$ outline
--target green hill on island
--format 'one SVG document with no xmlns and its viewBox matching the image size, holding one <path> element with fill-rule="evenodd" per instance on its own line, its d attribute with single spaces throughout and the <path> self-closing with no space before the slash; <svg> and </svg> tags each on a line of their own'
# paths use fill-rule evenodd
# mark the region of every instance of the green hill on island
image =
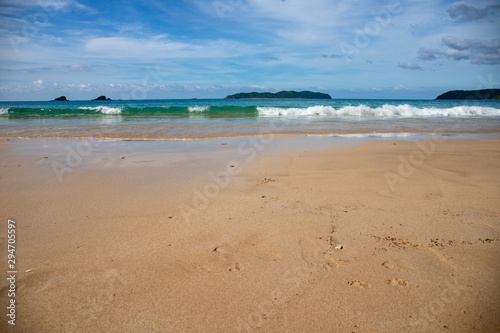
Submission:
<svg viewBox="0 0 500 333">
<path fill-rule="evenodd" d="M 500 89 L 484 89 L 480 90 L 457 90 L 449 91 L 443 94 L 439 95 L 436 99 L 468 99 L 483 100 L 500 99 Z"/>
<path fill-rule="evenodd" d="M 331 96 L 328 94 L 316 92 L 306 91 L 297 92 L 295 91 L 281 91 L 276 93 L 264 92 L 258 93 L 260 92 L 240 93 L 226 96 L 226 99 L 266 99 L 270 98 L 281 99 L 331 99 Z"/>
</svg>

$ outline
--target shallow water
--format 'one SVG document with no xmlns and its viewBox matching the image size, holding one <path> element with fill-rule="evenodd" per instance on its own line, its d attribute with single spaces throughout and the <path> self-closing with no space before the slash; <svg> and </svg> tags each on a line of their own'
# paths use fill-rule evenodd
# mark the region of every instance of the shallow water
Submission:
<svg viewBox="0 0 500 333">
<path fill-rule="evenodd" d="M 260 133 L 307 134 L 408 133 L 500 133 L 500 101 L 434 100 L 293 100 L 260 99 L 242 100 L 208 99 L 204 100 L 153 100 L 131 101 L 83 101 L 61 102 L 0 102 L 0 137 L 7 138 L 106 138 L 129 139 L 187 139 L 244 136 Z"/>
</svg>

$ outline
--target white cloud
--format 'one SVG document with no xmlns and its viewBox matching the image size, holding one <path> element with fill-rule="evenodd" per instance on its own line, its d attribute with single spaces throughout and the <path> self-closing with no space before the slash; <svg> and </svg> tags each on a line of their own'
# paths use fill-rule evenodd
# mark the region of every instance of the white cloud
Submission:
<svg viewBox="0 0 500 333">
<path fill-rule="evenodd" d="M 154 59 L 203 58 L 227 58 L 250 54 L 258 52 L 256 48 L 235 41 L 223 40 L 205 41 L 198 43 L 187 43 L 155 38 L 147 38 L 143 39 L 126 37 L 100 37 L 89 39 L 84 46 L 85 50 L 95 57 L 101 57 L 117 59 L 140 59 L 145 62 Z"/>
<path fill-rule="evenodd" d="M 69 65 L 64 67 L 68 69 L 69 69 L 70 72 L 78 72 L 80 71 L 89 72 L 93 71 L 92 67 L 86 64 L 75 64 L 73 65 Z"/>
<path fill-rule="evenodd" d="M 476 40 L 465 39 L 463 40 L 449 36 L 444 38 L 443 38 L 442 42 L 447 46 L 454 49 L 460 50 L 473 49 L 482 50 L 486 52 L 498 52 L 498 49 L 500 49 L 500 39 L 496 39 L 489 42 L 484 41 L 476 39 Z"/>
<path fill-rule="evenodd" d="M 423 70 L 423 68 L 417 64 L 410 62 L 399 62 L 398 65 L 399 68 L 413 70 Z"/>
<path fill-rule="evenodd" d="M 193 3 L 206 13 L 218 18 L 221 22 L 233 20 L 239 25 L 243 25 L 261 35 L 267 40 L 272 40 L 275 45 L 289 44 L 290 42 L 309 45 L 323 45 L 327 43 L 334 43 L 343 24 L 347 23 L 351 19 L 353 6 L 352 1 L 311 0 L 307 1 L 299 0 L 279 0 L 275 1 L 263 0 L 217 0 L 213 2 L 201 0 L 192 0 Z"/>
<path fill-rule="evenodd" d="M 449 48 L 445 52 L 445 56 L 454 60 L 459 60 L 470 59 L 471 63 L 476 64 L 500 64 L 500 39 L 495 39 L 489 42 L 477 39 L 472 40 L 470 39 L 463 39 L 463 40 L 450 36 L 448 36 L 442 39 L 443 44 Z"/>
<path fill-rule="evenodd" d="M 445 56 L 454 60 L 470 59 L 471 55 L 468 51 L 465 51 L 457 49 L 449 48 L 444 52 Z"/>
<path fill-rule="evenodd" d="M 250 9 L 256 17 L 266 17 L 275 20 L 279 20 L 297 24 L 307 25 L 313 27 L 331 27 L 335 25 L 335 18 L 340 16 L 349 7 L 341 1 L 337 1 L 333 2 L 328 0 L 310 0 L 308 1 L 298 0 L 276 1 L 262 0 L 248 0 Z"/>
<path fill-rule="evenodd" d="M 154 40 L 165 39 L 169 37 L 167 34 L 157 34 L 159 35 L 155 35 L 151 37 Z"/>
<path fill-rule="evenodd" d="M 260 85 L 251 85 L 250 88 L 254 89 L 258 89 L 263 90 L 269 89 L 268 87 Z"/>
<path fill-rule="evenodd" d="M 56 15 L 58 12 L 70 10 L 71 8 L 75 8 L 89 11 L 93 11 L 92 9 L 86 6 L 75 0 L 25 0 L 21 1 L 17 0 L 2 0 L 1 7 L 7 6 L 12 9 L 13 8 L 25 8 L 27 7 L 34 8 L 38 7 L 42 13 L 52 16 Z"/>
<path fill-rule="evenodd" d="M 435 60 L 442 56 L 443 54 L 444 53 L 440 50 L 436 49 L 420 48 L 418 52 L 418 59 L 426 61 Z"/>
<path fill-rule="evenodd" d="M 457 61 L 462 60 L 469 60 L 473 64 L 500 64 L 500 39 L 496 39 L 489 41 L 489 42 L 477 39 L 461 39 L 449 36 L 442 38 L 441 42 L 447 49 L 443 51 L 438 49 L 419 48 L 417 59 L 427 61 L 432 61 L 442 57 Z"/>
</svg>

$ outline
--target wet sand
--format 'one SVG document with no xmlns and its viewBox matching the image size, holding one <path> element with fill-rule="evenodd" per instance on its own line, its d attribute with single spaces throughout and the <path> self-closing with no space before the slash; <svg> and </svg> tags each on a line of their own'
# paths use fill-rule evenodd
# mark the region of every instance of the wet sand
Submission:
<svg viewBox="0 0 500 333">
<path fill-rule="evenodd" d="M 24 332 L 189 332 L 240 331 L 283 332 L 383 332 L 474 331 L 491 332 L 500 330 L 500 202 L 500 139 L 425 139 L 418 141 L 347 141 L 319 144 L 316 138 L 301 137 L 293 139 L 251 138 L 207 140 L 167 144 L 156 142 L 103 142 L 83 140 L 13 140 L 0 143 L 0 212 L 3 227 L 0 233 L 1 258 L 7 267 L 7 218 L 16 220 L 17 307 L 15 331 Z M 0 300 L 4 312 L 0 330 L 7 330 L 8 281 L 2 278 Z"/>
</svg>

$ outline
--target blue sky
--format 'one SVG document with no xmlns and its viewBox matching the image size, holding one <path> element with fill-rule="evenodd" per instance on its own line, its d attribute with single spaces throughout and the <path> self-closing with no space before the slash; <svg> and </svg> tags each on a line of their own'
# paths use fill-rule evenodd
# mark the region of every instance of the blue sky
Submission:
<svg viewBox="0 0 500 333">
<path fill-rule="evenodd" d="M 446 90 L 500 88 L 500 1 L 432 1 L 410 0 L 371 1 L 343 0 L 195 0 L 173 1 L 147 0 L 142 1 L 46 0 L 0 0 L 0 100 L 48 100 L 64 94 L 71 100 L 94 98 L 101 94 L 116 99 L 188 98 L 223 98 L 228 94 L 244 91 L 311 90 L 330 93 L 333 98 L 433 98 Z"/>
</svg>

